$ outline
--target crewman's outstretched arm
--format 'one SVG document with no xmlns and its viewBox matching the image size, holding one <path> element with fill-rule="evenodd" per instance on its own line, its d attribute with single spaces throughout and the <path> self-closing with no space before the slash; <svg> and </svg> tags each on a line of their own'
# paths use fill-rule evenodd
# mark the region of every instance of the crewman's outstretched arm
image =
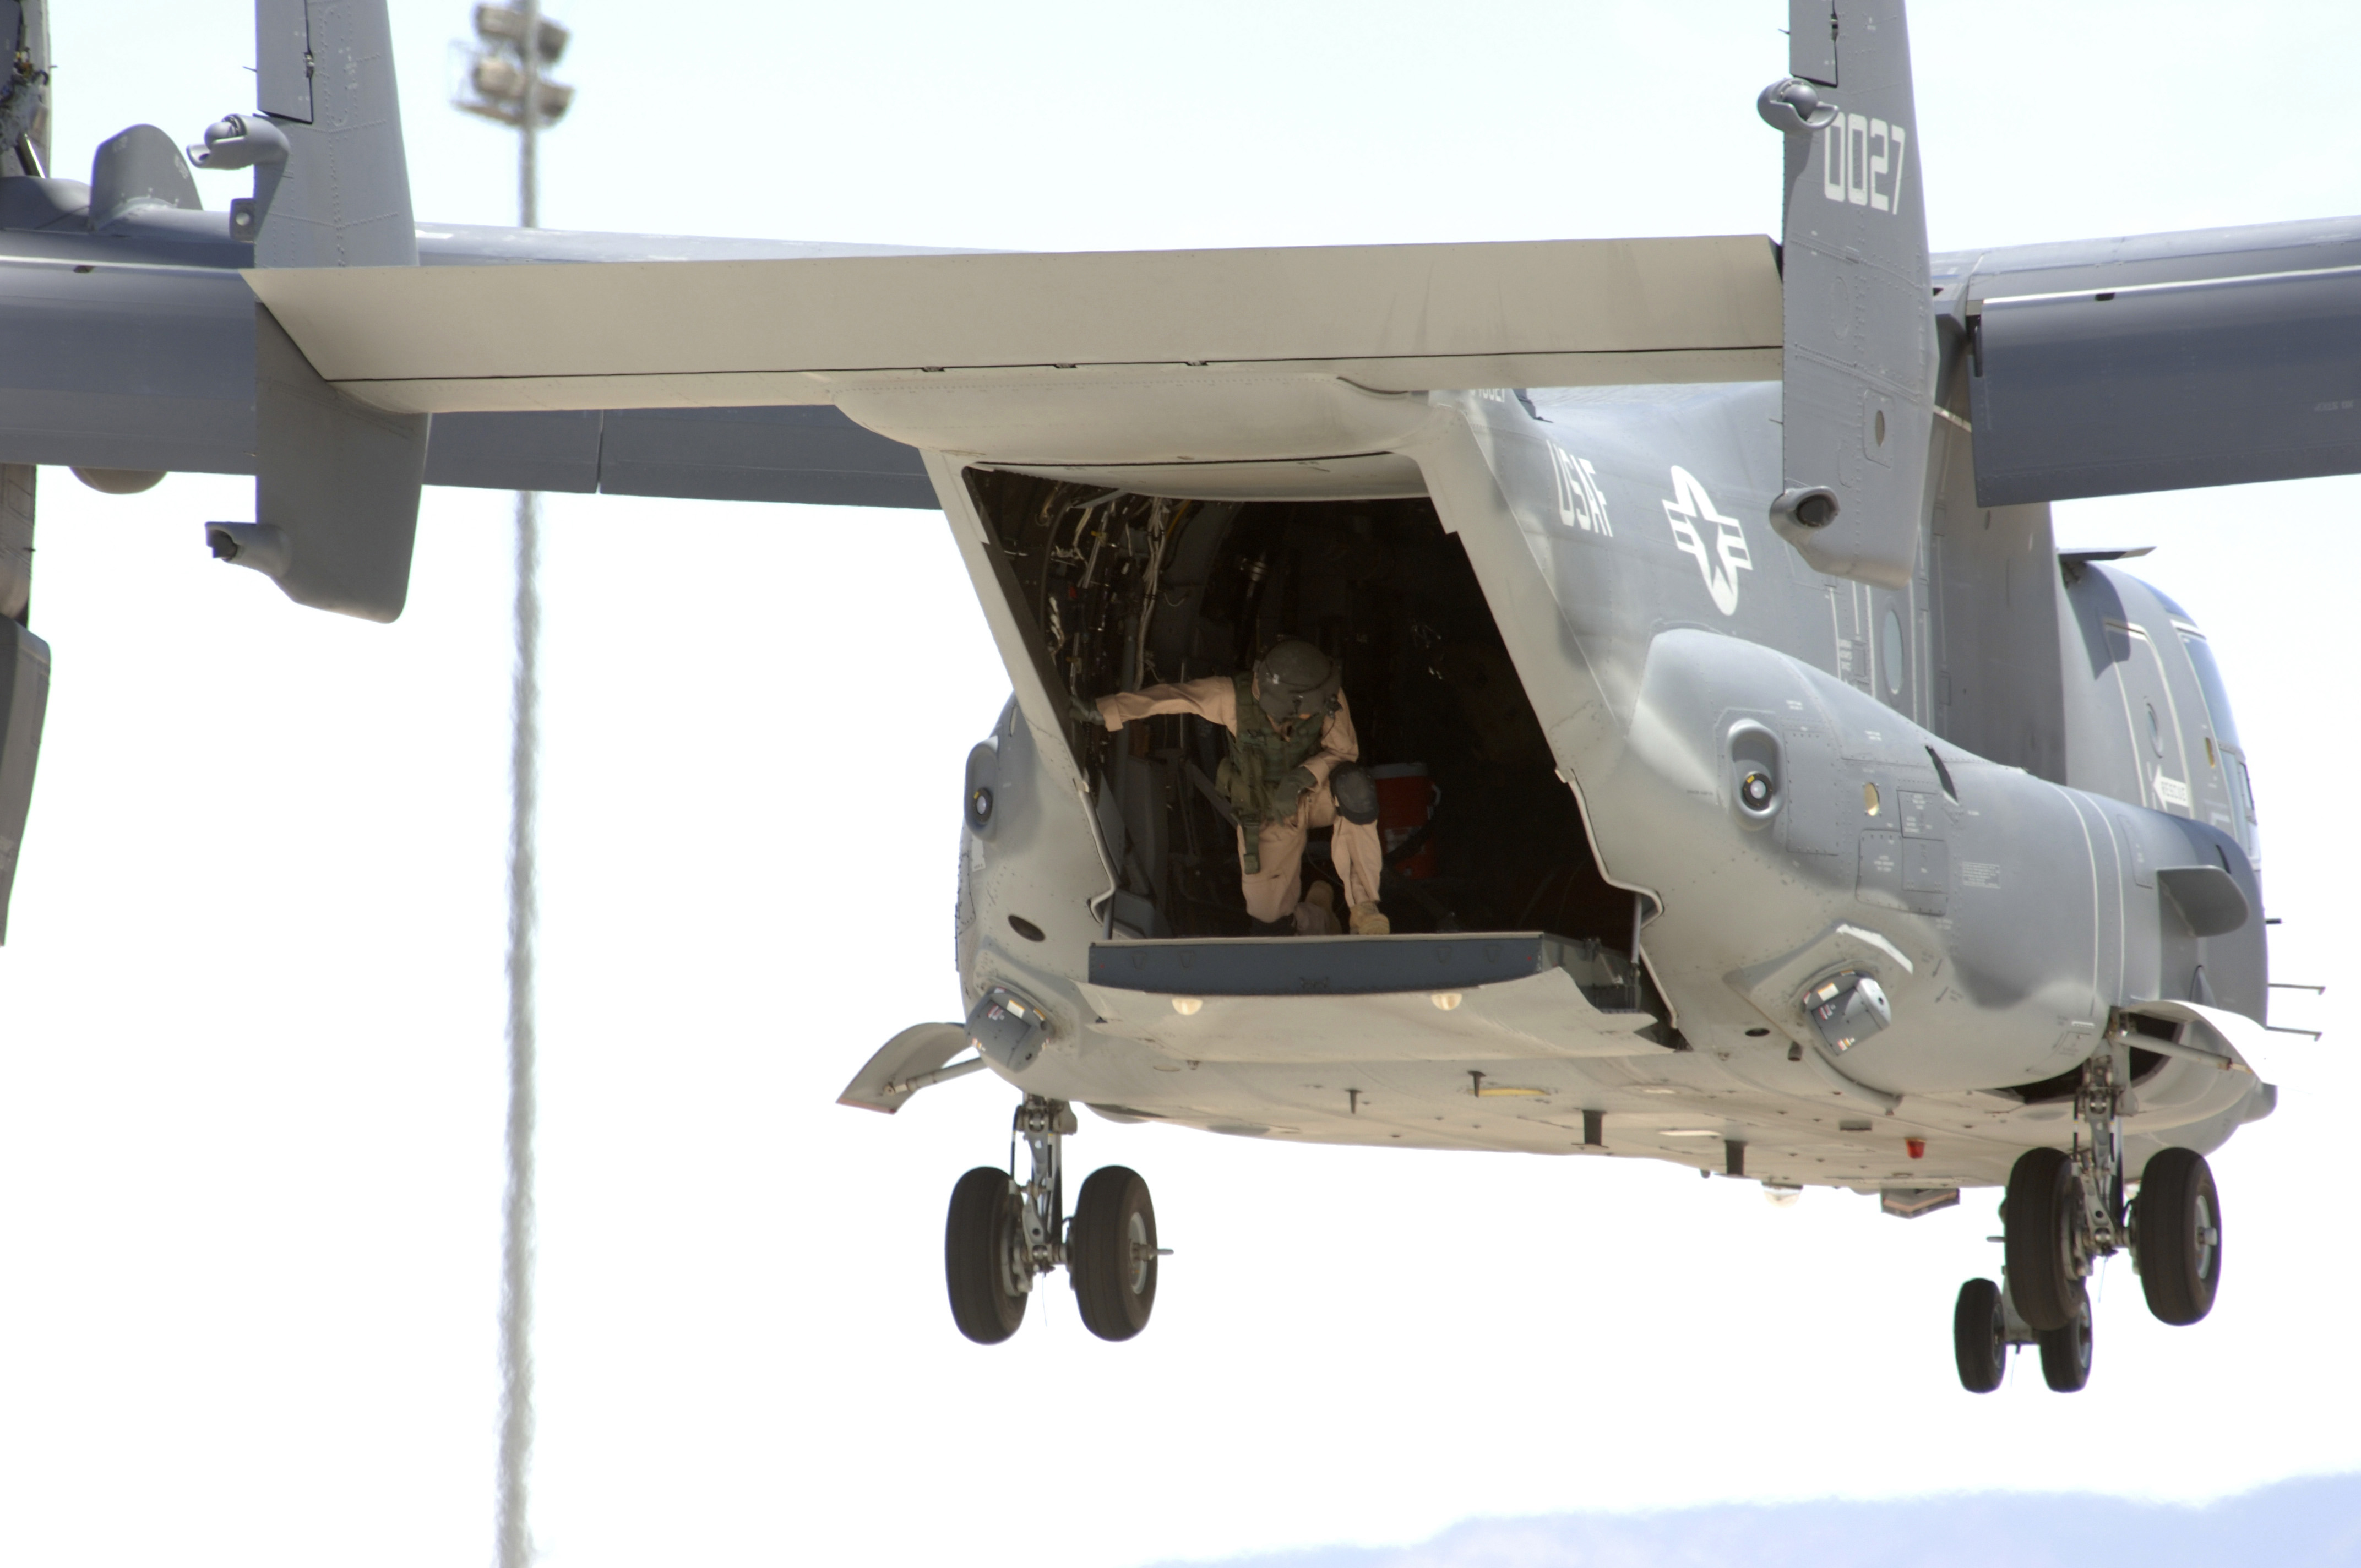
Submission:
<svg viewBox="0 0 2361 1568">
<path fill-rule="evenodd" d="M 1230 676 L 1213 675 L 1179 684 L 1158 685 L 1135 692 L 1111 694 L 1095 699 L 1098 710 L 1108 730 L 1118 730 L 1134 720 L 1159 714 L 1191 713 L 1235 733 L 1236 729 L 1235 684 Z"/>
</svg>

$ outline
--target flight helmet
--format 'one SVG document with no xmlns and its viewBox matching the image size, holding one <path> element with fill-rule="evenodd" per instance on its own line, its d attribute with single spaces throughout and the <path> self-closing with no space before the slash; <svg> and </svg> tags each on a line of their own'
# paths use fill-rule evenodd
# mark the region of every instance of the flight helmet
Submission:
<svg viewBox="0 0 2361 1568">
<path fill-rule="evenodd" d="M 1325 715 L 1333 711 L 1341 683 L 1341 665 L 1315 645 L 1299 639 L 1283 638 L 1274 642 L 1257 663 L 1254 672 L 1255 693 L 1261 707 L 1274 723 L 1301 716 Z"/>
</svg>

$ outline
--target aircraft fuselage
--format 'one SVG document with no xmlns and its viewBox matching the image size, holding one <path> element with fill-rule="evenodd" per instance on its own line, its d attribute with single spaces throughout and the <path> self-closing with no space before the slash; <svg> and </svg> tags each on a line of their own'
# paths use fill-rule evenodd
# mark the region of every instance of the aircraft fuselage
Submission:
<svg viewBox="0 0 2361 1568">
<path fill-rule="evenodd" d="M 2162 598 L 2103 563 L 2057 560 L 2044 507 L 1978 509 L 1968 488 L 1964 420 L 1938 425 L 1930 528 L 1909 587 L 1894 590 L 1818 574 L 1762 521 L 1779 485 L 1779 388 L 1743 384 L 1433 394 L 1404 439 L 1426 497 L 1334 495 L 1354 481 L 1291 473 L 1268 500 L 1119 498 L 1075 522 L 1109 474 L 1060 483 L 1055 465 L 993 475 L 935 465 L 953 529 L 983 532 L 968 556 L 1020 688 L 986 759 L 996 820 L 964 839 L 961 961 L 972 1001 L 999 984 L 1038 1001 L 1053 1020 L 1042 1054 L 1010 1080 L 1033 1093 L 1221 1130 L 1373 1144 L 1638 1153 L 1774 1181 L 1929 1190 L 1999 1181 L 2023 1147 L 2072 1138 L 2054 1090 L 2099 1050 L 2119 1050 L 2137 1100 L 2125 1136 L 2208 1149 L 2269 1102 L 2250 1075 L 2112 1038 L 2125 1009 L 2183 1002 L 2261 1017 L 2266 977 L 2251 820 L 2234 732 L 2189 653 L 2198 632 Z M 1322 576 L 1383 581 L 1383 562 L 1351 559 L 1355 538 L 1422 551 L 1408 517 L 1426 506 L 1475 583 L 1557 782 L 1578 811 L 1579 844 L 1532 815 L 1532 894 L 1504 872 L 1422 921 L 1417 903 L 1389 904 L 1440 936 L 1537 929 L 1587 944 L 1555 1004 L 1463 985 L 1378 1003 L 1306 948 L 1300 992 L 1191 995 L 1165 955 L 1237 938 L 1204 909 L 1212 880 L 1235 872 L 1203 817 L 1179 734 L 1108 742 L 1027 719 L 1027 679 L 1105 688 L 1204 674 L 1277 630 L 1334 641 L 1363 731 L 1387 736 L 1401 657 L 1367 608 L 1320 596 Z M 1832 976 L 1871 977 L 1890 1003 L 1892 1025 L 1839 1048 L 1806 1015 L 1806 993 Z M 1298 584 L 1297 614 L 1218 603 L 1235 553 L 1202 537 L 1233 532 Z M 1072 598 L 1087 535 L 1102 596 L 1127 553 L 1157 553 L 1158 597 Z M 1587 853 L 1585 900 L 1555 903 L 1574 930 L 1536 920 L 1554 857 Z M 1409 931 L 1388 938 L 1406 976 L 1449 945 Z M 1118 960 L 1127 940 L 1165 968 L 1127 984 Z M 1434 832 L 1448 867 L 1455 828 L 1447 786 Z M 1366 762 L 1444 766 L 1444 758 L 1364 751 Z M 1206 474 L 1205 492 L 1237 495 L 1236 466 Z M 1636 915 L 1644 976 L 1623 967 Z M 1750 771 L 1768 776 L 1766 799 L 1743 798 Z M 1514 772 L 1496 756 L 1463 778 Z"/>
</svg>

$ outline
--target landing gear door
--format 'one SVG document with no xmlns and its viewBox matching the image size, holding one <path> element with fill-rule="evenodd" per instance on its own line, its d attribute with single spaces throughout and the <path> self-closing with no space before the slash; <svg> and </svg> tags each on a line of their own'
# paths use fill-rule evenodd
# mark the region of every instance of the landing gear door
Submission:
<svg viewBox="0 0 2361 1568">
<path fill-rule="evenodd" d="M 1784 238 L 1784 479 L 1773 526 L 1817 570 L 1899 590 L 1909 585 L 1921 528 L 1937 354 L 1914 101 L 1903 0 L 1791 0 L 1791 76 L 1763 93 L 1763 116 L 1786 134 Z"/>
</svg>

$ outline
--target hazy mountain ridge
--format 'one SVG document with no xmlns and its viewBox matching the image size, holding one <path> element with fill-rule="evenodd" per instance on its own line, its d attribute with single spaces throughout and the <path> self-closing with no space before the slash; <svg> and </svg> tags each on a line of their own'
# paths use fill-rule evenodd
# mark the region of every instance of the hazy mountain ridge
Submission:
<svg viewBox="0 0 2361 1568">
<path fill-rule="evenodd" d="M 2268 1563 L 2275 1568 L 2336 1568 L 2361 1563 L 2361 1474 L 2294 1479 L 2197 1507 L 2070 1493 L 1991 1493 L 1873 1502 L 1839 1500 L 1466 1521 L 1425 1542 L 1405 1547 L 1334 1547 L 1224 1558 L 1219 1568 L 1892 1568 L 1900 1561 L 1919 1568 L 2086 1568 L 2115 1563 L 2147 1568 L 2208 1568 L 2233 1563 Z M 2158 1465 L 2203 1464 L 2193 1456 Z"/>
</svg>

